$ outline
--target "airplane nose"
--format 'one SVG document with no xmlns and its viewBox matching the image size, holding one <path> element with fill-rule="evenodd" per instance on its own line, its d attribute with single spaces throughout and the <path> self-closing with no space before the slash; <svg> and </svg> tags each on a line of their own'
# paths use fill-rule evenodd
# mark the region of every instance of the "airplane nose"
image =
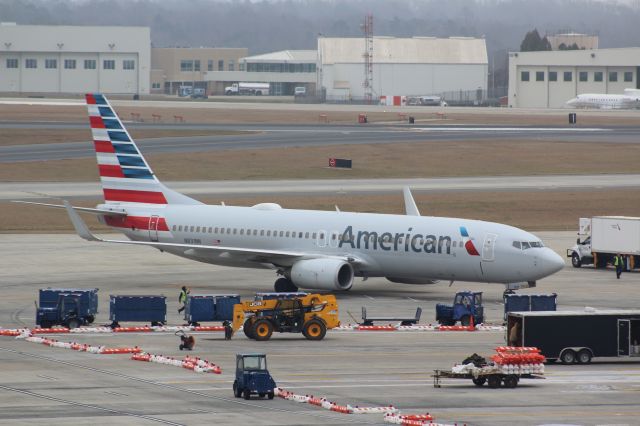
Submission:
<svg viewBox="0 0 640 426">
<path fill-rule="evenodd" d="M 564 268 L 565 262 L 563 258 L 555 252 L 549 248 L 545 248 L 545 252 L 542 258 L 542 265 L 546 275 L 550 275 L 555 273 L 559 271 Z"/>
</svg>

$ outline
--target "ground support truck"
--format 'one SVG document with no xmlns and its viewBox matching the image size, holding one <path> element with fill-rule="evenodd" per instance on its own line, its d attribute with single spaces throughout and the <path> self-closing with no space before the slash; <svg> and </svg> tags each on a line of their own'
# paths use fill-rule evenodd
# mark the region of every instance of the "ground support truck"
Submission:
<svg viewBox="0 0 640 426">
<path fill-rule="evenodd" d="M 517 346 L 536 346 L 549 361 L 553 362 L 559 359 L 565 364 L 579 363 L 584 364 L 590 363 L 593 357 L 640 357 L 640 310 L 606 310 L 587 309 L 575 311 L 567 311 L 509 312 L 507 319 L 507 338 L 510 345 Z"/>
<path fill-rule="evenodd" d="M 232 327 L 235 333 L 242 325 L 245 334 L 248 338 L 260 341 L 269 340 L 273 332 L 292 333 L 301 333 L 309 340 L 322 340 L 325 336 L 327 330 L 340 326 L 340 322 L 338 318 L 338 305 L 334 295 L 309 294 L 302 296 L 271 298 L 256 300 L 244 301 L 234 306 Z"/>
<path fill-rule="evenodd" d="M 269 95 L 270 89 L 270 83 L 240 82 L 239 83 L 235 83 L 230 86 L 225 87 L 225 95 L 246 95 L 265 96 Z"/>
<path fill-rule="evenodd" d="M 36 325 L 42 328 L 49 328 L 56 325 L 62 325 L 71 329 L 76 328 L 82 325 L 93 323 L 98 312 L 98 289 L 56 288 L 47 288 L 39 290 L 39 301 L 36 311 Z"/>
<path fill-rule="evenodd" d="M 608 216 L 599 216 L 590 218 L 580 218 L 577 244 L 567 250 L 567 257 L 571 259 L 572 265 L 577 268 L 586 265 L 593 264 L 595 268 L 601 268 L 613 263 L 613 259 L 616 254 L 621 254 L 626 264 L 624 268 L 630 270 L 640 267 L 640 217 Z"/>
</svg>

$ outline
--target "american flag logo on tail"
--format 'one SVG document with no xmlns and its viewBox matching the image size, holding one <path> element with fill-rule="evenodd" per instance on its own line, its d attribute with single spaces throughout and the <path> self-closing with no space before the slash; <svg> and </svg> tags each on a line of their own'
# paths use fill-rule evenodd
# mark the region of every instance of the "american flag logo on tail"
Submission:
<svg viewBox="0 0 640 426">
<path fill-rule="evenodd" d="M 86 94 L 86 100 L 102 186 L 106 203 L 133 203 L 164 204 L 168 203 L 163 191 L 163 187 L 154 175 L 151 169 L 135 144 L 133 140 L 105 97 L 100 94 Z"/>
</svg>

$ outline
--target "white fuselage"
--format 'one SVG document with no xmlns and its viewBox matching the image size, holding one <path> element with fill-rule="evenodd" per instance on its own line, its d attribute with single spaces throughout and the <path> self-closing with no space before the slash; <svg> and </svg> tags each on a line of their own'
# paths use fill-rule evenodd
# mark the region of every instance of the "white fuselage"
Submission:
<svg viewBox="0 0 640 426">
<path fill-rule="evenodd" d="M 579 108 L 590 108 L 613 109 L 630 109 L 640 107 L 640 96 L 634 96 L 614 94 L 581 94 L 567 102 L 567 106 Z"/>
<path fill-rule="evenodd" d="M 124 206 L 129 216 L 145 218 L 157 216 L 166 222 L 166 230 L 155 230 L 158 222 L 163 229 L 161 220 L 151 219 L 148 229 L 116 227 L 133 240 L 196 245 L 219 246 L 259 250 L 284 250 L 302 253 L 310 258 L 321 256 L 355 257 L 354 270 L 356 276 L 401 278 L 425 283 L 430 280 L 472 281 L 502 283 L 534 281 L 557 272 L 565 263 L 556 253 L 542 245 L 539 239 L 532 234 L 507 225 L 474 220 L 434 217 L 283 209 L 276 205 L 262 205 L 251 207 L 238 207 L 211 205 L 170 205 L 153 207 L 131 204 Z M 281 262 L 261 262 L 254 255 L 168 247 L 164 251 L 198 261 L 229 266 L 287 269 L 295 262 L 290 258 L 283 258 Z M 472 255 L 464 243 L 470 240 L 478 254 Z M 514 242 L 527 243 L 527 249 L 514 247 Z M 468 232 L 468 239 L 461 234 L 461 226 Z"/>
</svg>

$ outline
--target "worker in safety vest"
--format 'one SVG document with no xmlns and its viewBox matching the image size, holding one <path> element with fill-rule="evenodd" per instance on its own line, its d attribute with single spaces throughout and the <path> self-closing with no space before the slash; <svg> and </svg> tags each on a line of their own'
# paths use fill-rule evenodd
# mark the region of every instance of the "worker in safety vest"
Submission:
<svg viewBox="0 0 640 426">
<path fill-rule="evenodd" d="M 190 291 L 186 286 L 182 286 L 181 293 L 180 291 L 179 298 L 179 302 L 182 306 L 178 309 L 179 314 L 180 313 L 185 309 L 186 305 L 187 298 Z"/>
<path fill-rule="evenodd" d="M 624 261 L 622 256 L 618 252 L 614 257 L 613 265 L 615 266 L 617 279 L 620 279 L 620 276 L 623 270 L 624 265 Z"/>
</svg>

